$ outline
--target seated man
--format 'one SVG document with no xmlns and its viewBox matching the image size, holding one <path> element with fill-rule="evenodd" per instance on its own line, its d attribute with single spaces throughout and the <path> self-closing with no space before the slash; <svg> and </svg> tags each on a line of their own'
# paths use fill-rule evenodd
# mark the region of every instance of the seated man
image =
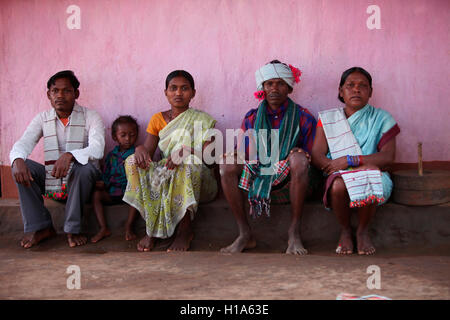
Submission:
<svg viewBox="0 0 450 320">
<path fill-rule="evenodd" d="M 300 70 L 275 60 L 258 69 L 255 73 L 258 91 L 254 95 L 263 100 L 256 109 L 249 110 L 242 123 L 242 130 L 246 131 L 252 128 L 258 137 L 262 137 L 260 130 L 267 129 L 267 137 L 271 136 L 271 129 L 279 129 L 279 145 L 276 163 L 266 164 L 260 159 L 262 149 L 267 155 L 271 155 L 272 143 L 266 139 L 266 143 L 256 143 L 256 150 L 258 157 L 253 161 L 245 160 L 244 164 L 237 164 L 239 153 L 226 154 L 226 157 L 234 157 L 233 161 L 225 158 L 224 164 L 220 166 L 221 181 L 225 196 L 229 204 L 239 227 L 239 236 L 229 247 L 221 248 L 221 252 L 239 252 L 256 246 L 256 242 L 251 233 L 250 227 L 245 213 L 242 189 L 248 191 L 248 198 L 250 205 L 250 214 L 258 216 L 264 211 L 269 215 L 270 209 L 270 203 L 285 203 L 291 200 L 292 206 L 292 215 L 291 222 L 288 232 L 288 247 L 285 253 L 302 255 L 307 253 L 303 246 L 300 235 L 300 222 L 304 201 L 308 193 L 312 193 L 310 174 L 310 153 L 315 133 L 316 121 L 308 110 L 294 103 L 288 96 L 293 90 L 294 83 L 299 82 Z M 245 147 L 246 160 L 250 157 L 249 144 L 246 140 Z M 265 169 L 275 168 L 272 173 Z"/>
<path fill-rule="evenodd" d="M 72 71 L 67 70 L 56 73 L 47 82 L 47 95 L 53 108 L 36 115 L 21 138 L 15 143 L 10 153 L 10 159 L 12 166 L 12 172 L 18 188 L 25 235 L 21 242 L 22 247 L 29 248 L 43 240 L 56 234 L 54 229 L 49 211 L 45 208 L 42 195 L 57 200 L 66 200 L 64 231 L 67 235 L 69 246 L 73 247 L 86 244 L 87 238 L 80 234 L 83 206 L 90 196 L 95 182 L 100 175 L 98 160 L 103 157 L 105 142 L 105 130 L 102 119 L 97 112 L 78 105 L 75 100 L 79 97 L 79 82 Z M 44 152 L 45 166 L 27 158 L 31 153 L 41 137 L 44 137 Z"/>
</svg>

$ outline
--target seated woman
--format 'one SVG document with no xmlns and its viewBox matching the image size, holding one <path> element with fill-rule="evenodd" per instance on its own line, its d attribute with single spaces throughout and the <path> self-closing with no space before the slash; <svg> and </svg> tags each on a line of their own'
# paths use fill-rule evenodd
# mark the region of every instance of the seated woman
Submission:
<svg viewBox="0 0 450 320">
<path fill-rule="evenodd" d="M 332 209 L 336 215 L 342 229 L 340 238 L 336 253 L 345 255 L 353 253 L 353 244 L 350 220 L 350 208 L 357 208 L 359 220 L 356 236 L 358 254 L 363 255 L 375 254 L 375 250 L 368 233 L 368 225 L 376 210 L 376 206 L 385 203 L 391 194 L 393 185 L 388 173 L 380 171 L 392 163 L 395 157 L 396 135 L 401 131 L 392 116 L 386 111 L 374 107 L 368 104 L 369 99 L 372 95 L 372 79 L 369 73 L 360 67 L 354 67 L 345 71 L 342 75 L 339 87 L 339 100 L 345 104 L 344 108 L 338 108 L 319 112 L 319 121 L 317 125 L 316 136 L 312 151 L 312 161 L 314 165 L 328 175 L 323 200 L 326 207 Z"/>
<path fill-rule="evenodd" d="M 200 202 L 213 200 L 217 192 L 217 184 L 212 171 L 193 153 L 198 154 L 210 143 L 211 132 L 216 121 L 205 112 L 189 108 L 189 104 L 195 93 L 194 80 L 188 72 L 181 70 L 177 70 L 172 72 L 167 76 L 165 94 L 171 107 L 169 110 L 157 113 L 151 119 L 147 129 L 147 135 L 144 144 L 137 147 L 134 155 L 127 158 L 125 166 L 128 182 L 123 200 L 138 210 L 146 222 L 146 235 L 137 245 L 138 251 L 150 251 L 154 245 L 154 238 L 169 238 L 174 234 L 177 227 L 175 239 L 167 251 L 184 251 L 188 249 L 193 236 L 191 222 Z M 158 145 L 163 155 L 163 160 L 156 162 L 151 161 Z"/>
</svg>

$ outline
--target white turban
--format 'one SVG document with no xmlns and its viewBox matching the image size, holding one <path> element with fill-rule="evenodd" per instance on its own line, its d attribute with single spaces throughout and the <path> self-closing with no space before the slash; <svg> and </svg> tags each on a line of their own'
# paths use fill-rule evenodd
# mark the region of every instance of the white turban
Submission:
<svg viewBox="0 0 450 320">
<path fill-rule="evenodd" d="M 282 63 L 268 63 L 257 70 L 255 73 L 256 82 L 258 91 L 263 90 L 263 83 L 268 80 L 272 79 L 279 78 L 283 79 L 291 88 L 293 88 L 295 81 L 294 75 L 290 67 Z"/>
</svg>

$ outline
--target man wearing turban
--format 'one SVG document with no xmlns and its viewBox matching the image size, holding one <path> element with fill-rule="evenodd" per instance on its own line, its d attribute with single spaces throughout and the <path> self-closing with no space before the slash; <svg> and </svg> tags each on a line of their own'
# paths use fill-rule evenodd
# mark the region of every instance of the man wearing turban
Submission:
<svg viewBox="0 0 450 320">
<path fill-rule="evenodd" d="M 292 208 L 291 222 L 288 231 L 288 247 L 285 253 L 302 255 L 308 252 L 303 246 L 300 235 L 300 220 L 305 199 L 309 195 L 313 193 L 312 185 L 314 181 L 310 165 L 310 154 L 315 134 L 316 121 L 309 111 L 292 101 L 288 96 L 293 90 L 294 83 L 298 83 L 301 74 L 300 70 L 277 60 L 273 60 L 257 70 L 255 74 L 257 89 L 255 97 L 262 100 L 257 108 L 249 111 L 245 116 L 241 128 L 249 138 L 239 140 L 237 150 L 233 153 L 225 154 L 225 161 L 220 167 L 221 181 L 225 196 L 230 206 L 239 228 L 239 235 L 231 245 L 220 250 L 229 253 L 239 252 L 256 246 L 256 242 L 252 234 L 246 215 L 242 189 L 248 192 L 248 199 L 250 206 L 250 215 L 257 217 L 265 213 L 270 217 L 270 204 L 279 204 L 291 202 Z M 238 158 L 244 158 L 243 154 L 245 158 L 242 165 L 238 163 Z M 229 157 L 235 157 L 232 162 Z"/>
</svg>

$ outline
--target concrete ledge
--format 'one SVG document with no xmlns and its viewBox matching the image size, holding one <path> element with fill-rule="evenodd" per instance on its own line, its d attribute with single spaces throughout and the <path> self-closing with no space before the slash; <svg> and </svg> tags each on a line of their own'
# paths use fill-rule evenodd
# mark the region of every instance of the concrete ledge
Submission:
<svg viewBox="0 0 450 320">
<path fill-rule="evenodd" d="M 450 203 L 442 205 L 425 207 L 410 207 L 392 203 L 388 203 L 378 209 L 370 229 L 374 244 L 378 247 L 402 247 L 406 246 L 437 247 L 450 244 Z M 237 235 L 237 227 L 231 212 L 225 199 L 219 199 L 213 202 L 201 205 L 193 224 L 196 242 L 202 242 L 206 244 L 213 250 L 231 243 Z M 320 202 L 306 202 L 302 220 L 302 238 L 306 247 L 310 245 L 335 245 L 339 238 L 340 228 L 333 213 L 325 209 Z M 290 220 L 290 205 L 272 206 L 272 216 L 249 220 L 258 243 L 258 249 L 266 251 L 282 251 L 286 249 L 287 235 L 287 230 Z M 17 199 L 0 199 L 0 234 L 4 234 L 23 231 L 23 227 L 19 203 Z M 105 206 L 105 212 L 108 225 L 113 233 L 123 233 L 127 215 L 127 209 L 125 205 Z M 59 233 L 63 233 L 64 213 L 64 205 L 51 200 L 44 200 L 51 213 L 55 228 Z M 84 212 L 84 229 L 86 233 L 93 234 L 99 229 L 91 205 L 86 205 Z M 135 230 L 140 235 L 145 234 L 145 222 L 139 217 L 135 223 Z M 356 212 L 352 217 L 353 226 L 357 225 Z"/>
</svg>

